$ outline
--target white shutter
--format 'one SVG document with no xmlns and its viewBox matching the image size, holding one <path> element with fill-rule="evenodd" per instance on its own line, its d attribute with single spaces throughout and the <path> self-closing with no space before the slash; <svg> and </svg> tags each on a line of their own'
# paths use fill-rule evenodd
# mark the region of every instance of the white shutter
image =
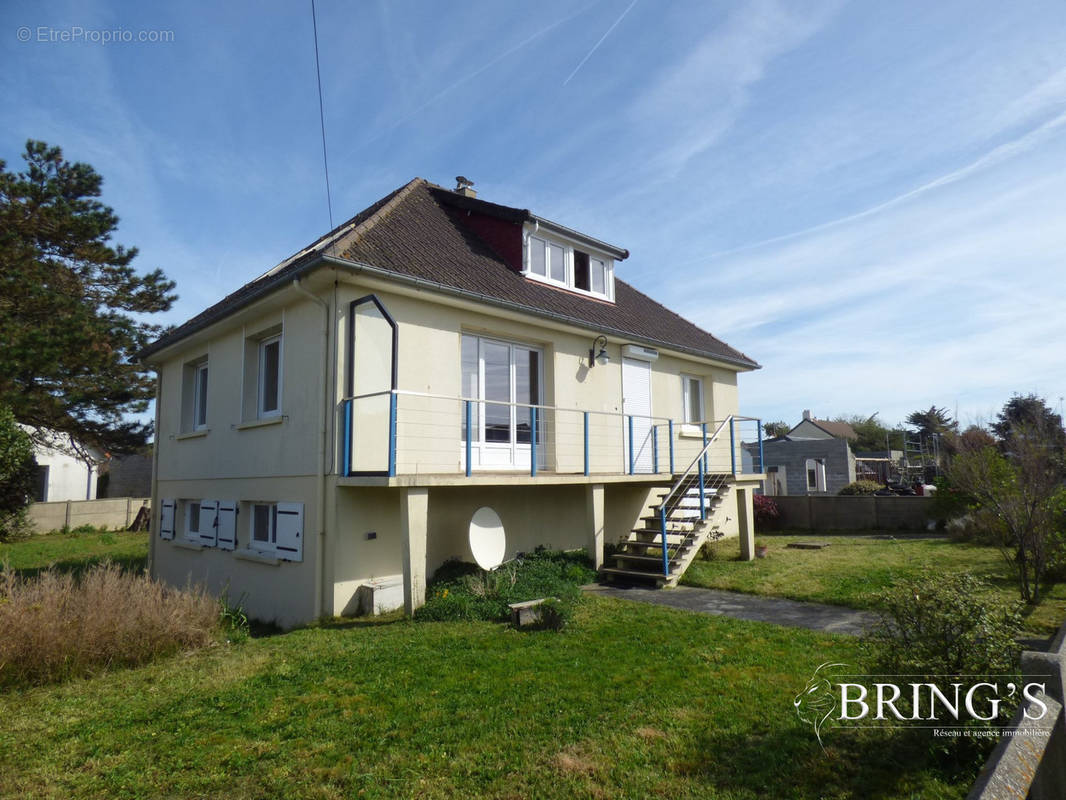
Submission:
<svg viewBox="0 0 1066 800">
<path fill-rule="evenodd" d="M 217 539 L 217 513 L 220 501 L 203 499 L 200 503 L 199 536 L 200 545 L 207 547 L 212 547 L 216 545 Z"/>
<path fill-rule="evenodd" d="M 276 548 L 279 559 L 302 562 L 303 523 L 304 505 L 299 503 L 286 503 L 278 502 L 277 507 L 276 534 Z"/>
<path fill-rule="evenodd" d="M 171 499 L 165 499 L 160 502 L 160 511 L 159 534 L 162 539 L 171 540 L 174 538 L 175 509 L 175 500 Z"/>
<path fill-rule="evenodd" d="M 216 521 L 217 545 L 222 550 L 234 550 L 236 545 L 236 523 L 238 511 L 238 501 L 218 501 Z"/>
</svg>

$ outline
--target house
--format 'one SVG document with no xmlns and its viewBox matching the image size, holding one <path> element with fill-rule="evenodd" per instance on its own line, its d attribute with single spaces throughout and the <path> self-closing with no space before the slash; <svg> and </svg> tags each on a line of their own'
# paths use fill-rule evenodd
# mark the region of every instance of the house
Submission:
<svg viewBox="0 0 1066 800">
<path fill-rule="evenodd" d="M 858 435 L 849 423 L 820 420 L 811 416 L 810 410 L 804 409 L 802 420 L 785 435 L 793 440 L 828 439 L 842 439 L 850 442 L 858 439 Z"/>
<path fill-rule="evenodd" d="M 843 487 L 856 480 L 856 460 L 849 443 L 859 438 L 850 424 L 816 419 L 809 410 L 804 410 L 802 420 L 785 435 L 767 439 L 762 443 L 763 463 L 767 478 L 762 491 L 768 495 L 837 494 Z M 746 448 L 751 453 L 756 445 L 746 444 Z"/>
<path fill-rule="evenodd" d="M 507 559 L 536 547 L 588 548 L 598 567 L 674 581 L 709 530 L 741 537 L 745 554 L 752 551 L 752 492 L 763 476 L 743 473 L 741 436 L 759 431 L 759 422 L 738 416 L 737 374 L 758 368 L 757 362 L 652 300 L 615 276 L 628 251 L 529 212 L 480 200 L 467 182 L 452 191 L 416 178 L 149 346 L 141 355 L 158 373 L 152 574 L 179 586 L 191 579 L 244 601 L 250 614 L 288 626 L 326 615 L 354 613 L 370 593 L 369 609 L 402 603 L 409 613 L 423 603 L 427 578 L 447 559 L 472 560 L 468 529 L 475 510 L 489 506 L 503 522 Z M 604 563 L 604 543 L 622 543 L 614 565 Z M 667 559 L 653 545 L 666 539 Z"/>
<path fill-rule="evenodd" d="M 38 431 L 35 436 L 34 454 L 37 464 L 37 472 L 33 501 L 38 502 L 50 502 L 92 500 L 97 498 L 97 473 L 102 457 L 94 450 L 78 446 L 65 434 L 49 431 Z"/>
<path fill-rule="evenodd" d="M 148 497 L 151 492 L 153 458 L 150 445 L 145 452 L 110 457 L 100 468 L 97 493 L 99 498 L 115 498 L 130 497 L 139 498 Z"/>
</svg>

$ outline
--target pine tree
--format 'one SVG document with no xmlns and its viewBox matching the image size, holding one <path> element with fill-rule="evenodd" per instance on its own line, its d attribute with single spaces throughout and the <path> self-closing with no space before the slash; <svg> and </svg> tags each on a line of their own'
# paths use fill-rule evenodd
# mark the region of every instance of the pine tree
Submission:
<svg viewBox="0 0 1066 800">
<path fill-rule="evenodd" d="M 153 393 L 153 381 L 148 369 L 137 363 L 134 354 L 162 332 L 162 327 L 145 322 L 140 315 L 168 310 L 174 300 L 174 284 L 158 269 L 139 276 L 131 266 L 138 250 L 110 243 L 119 220 L 112 210 L 99 201 L 102 179 L 89 164 L 66 162 L 60 149 L 31 139 L 23 156 L 27 166 L 22 173 L 9 172 L 0 160 L 0 404 L 11 409 L 18 421 L 40 432 L 51 430 L 68 434 L 80 444 L 115 453 L 132 451 L 145 442 L 152 428 L 125 420 L 127 414 L 144 412 Z"/>
</svg>

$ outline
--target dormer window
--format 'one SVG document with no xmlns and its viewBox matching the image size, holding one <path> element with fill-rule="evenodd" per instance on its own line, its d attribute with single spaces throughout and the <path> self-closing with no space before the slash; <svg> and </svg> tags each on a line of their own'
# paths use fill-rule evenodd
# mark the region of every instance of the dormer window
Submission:
<svg viewBox="0 0 1066 800">
<path fill-rule="evenodd" d="M 530 234 L 527 239 L 525 263 L 525 273 L 527 277 L 538 280 L 570 290 L 613 301 L 613 261 L 601 255 L 584 250 L 579 246 Z"/>
</svg>

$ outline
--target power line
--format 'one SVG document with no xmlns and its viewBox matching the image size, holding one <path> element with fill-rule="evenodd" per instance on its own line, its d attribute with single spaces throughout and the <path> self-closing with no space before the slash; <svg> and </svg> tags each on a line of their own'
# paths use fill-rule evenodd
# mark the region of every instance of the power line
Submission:
<svg viewBox="0 0 1066 800">
<path fill-rule="evenodd" d="M 326 140 L 324 121 L 324 109 L 320 69 L 316 14 L 314 0 L 311 0 L 312 19 L 313 23 L 316 74 L 320 112 L 320 122 L 323 158 L 329 220 L 329 229 L 331 232 L 334 228 L 330 185 L 328 167 Z"/>
</svg>

